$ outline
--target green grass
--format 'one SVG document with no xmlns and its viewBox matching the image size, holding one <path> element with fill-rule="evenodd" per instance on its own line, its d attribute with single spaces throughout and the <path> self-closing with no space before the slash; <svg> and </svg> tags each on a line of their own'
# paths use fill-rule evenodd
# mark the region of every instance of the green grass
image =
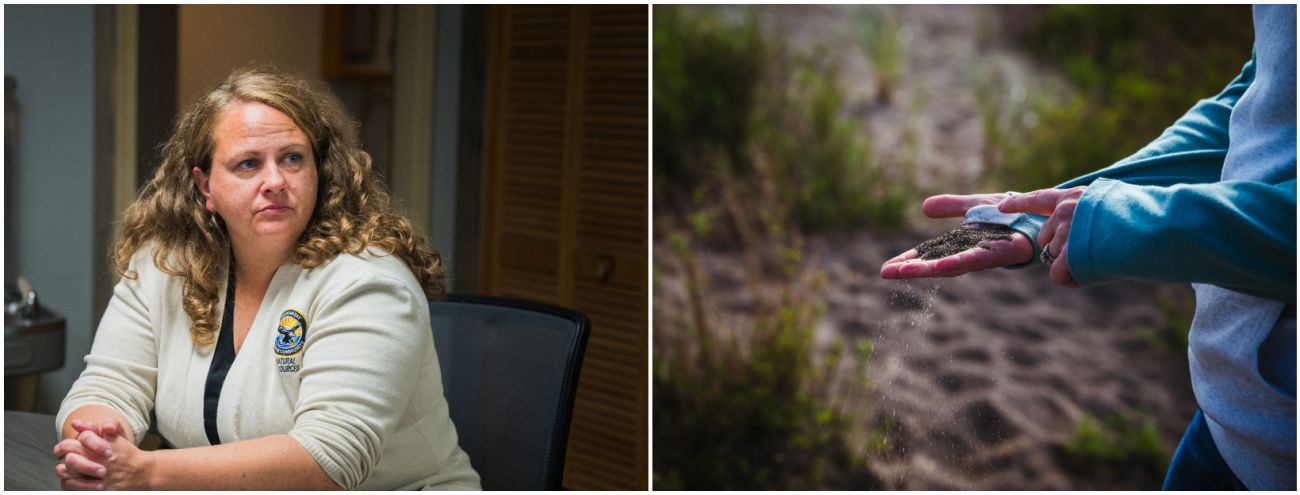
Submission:
<svg viewBox="0 0 1300 495">
<path fill-rule="evenodd" d="M 1167 460 L 1161 440 L 1152 420 L 1139 412 L 1122 415 L 1114 415 L 1102 422 L 1087 414 L 1077 423 L 1074 437 L 1064 445 L 1064 451 L 1069 459 L 1085 470 L 1100 472 L 1127 470 L 1133 469 L 1157 476 L 1167 467 Z"/>
</svg>

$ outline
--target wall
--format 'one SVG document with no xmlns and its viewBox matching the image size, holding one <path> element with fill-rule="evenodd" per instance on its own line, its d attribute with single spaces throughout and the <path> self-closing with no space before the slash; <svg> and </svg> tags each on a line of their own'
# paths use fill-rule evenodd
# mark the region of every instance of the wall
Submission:
<svg viewBox="0 0 1300 495">
<path fill-rule="evenodd" d="M 323 7 L 318 5 L 181 5 L 179 15 L 179 108 L 183 110 L 202 94 L 222 81 L 232 69 L 254 62 L 271 62 L 280 68 L 297 72 L 310 79 L 318 79 L 321 73 L 321 30 L 323 23 Z"/>
<path fill-rule="evenodd" d="M 90 350 L 93 308 L 94 256 L 105 256 L 93 248 L 92 201 L 95 195 L 94 144 L 94 58 L 95 6 L 57 6 L 9 5 L 4 8 L 5 50 L 4 72 L 17 80 L 16 99 L 19 110 L 19 136 L 14 163 L 6 163 L 5 167 L 18 167 L 18 271 L 32 281 L 44 305 L 67 318 L 65 367 L 42 376 L 36 410 L 53 413 L 83 367 L 82 357 Z M 12 280 L 16 275 L 5 273 L 5 280 Z"/>
<path fill-rule="evenodd" d="M 446 5 L 438 7 L 437 30 L 434 105 L 434 133 L 431 140 L 433 157 L 430 223 L 428 227 L 430 245 L 443 256 L 448 292 L 462 292 L 466 284 L 459 283 L 457 243 L 456 234 L 458 215 L 465 213 L 457 211 L 460 181 L 457 176 L 459 161 L 457 150 L 460 128 L 459 116 L 461 65 L 463 6 Z"/>
</svg>

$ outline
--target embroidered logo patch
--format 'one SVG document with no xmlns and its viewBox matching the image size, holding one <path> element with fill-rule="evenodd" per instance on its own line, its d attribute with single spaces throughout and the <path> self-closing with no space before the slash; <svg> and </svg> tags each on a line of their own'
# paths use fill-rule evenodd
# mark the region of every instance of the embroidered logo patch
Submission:
<svg viewBox="0 0 1300 495">
<path fill-rule="evenodd" d="M 305 317 L 298 311 L 294 309 L 288 309 L 280 316 L 276 334 L 274 338 L 274 350 L 276 354 L 284 356 L 294 355 L 301 351 L 305 343 L 308 326 Z"/>
</svg>

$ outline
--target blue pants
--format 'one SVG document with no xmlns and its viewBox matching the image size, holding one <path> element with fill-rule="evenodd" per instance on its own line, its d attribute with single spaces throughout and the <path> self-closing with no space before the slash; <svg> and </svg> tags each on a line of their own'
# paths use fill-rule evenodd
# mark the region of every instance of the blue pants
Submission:
<svg viewBox="0 0 1300 495">
<path fill-rule="evenodd" d="M 1218 451 L 1202 412 L 1198 409 L 1179 444 L 1169 467 L 1162 490 L 1243 490 L 1247 489 L 1231 470 Z"/>
</svg>

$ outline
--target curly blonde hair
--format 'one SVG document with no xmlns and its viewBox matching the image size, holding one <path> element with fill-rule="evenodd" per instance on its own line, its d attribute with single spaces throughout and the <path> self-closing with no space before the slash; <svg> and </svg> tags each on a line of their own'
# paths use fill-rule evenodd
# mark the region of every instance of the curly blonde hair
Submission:
<svg viewBox="0 0 1300 495">
<path fill-rule="evenodd" d="M 297 244 L 292 261 L 305 269 L 318 267 L 341 253 L 359 254 L 368 247 L 377 247 L 401 258 L 409 267 L 430 299 L 440 299 L 444 293 L 442 260 L 413 229 L 410 221 L 393 210 L 388 193 L 372 169 L 371 156 L 360 148 L 356 124 L 350 120 L 337 100 L 327 92 L 314 89 L 305 81 L 264 65 L 235 70 L 228 78 L 194 105 L 177 121 L 169 139 L 161 148 L 162 160 L 151 180 L 123 215 L 121 231 L 110 254 L 119 275 L 133 280 L 139 275 L 128 267 L 135 252 L 153 242 L 153 262 L 163 272 L 183 279 L 182 306 L 192 321 L 190 332 L 194 342 L 204 345 L 214 343 L 219 324 L 216 315 L 223 266 L 229 262 L 230 240 L 223 221 L 206 210 L 204 199 L 189 171 L 196 165 L 209 174 L 215 145 L 214 131 L 225 110 L 237 103 L 260 102 L 287 114 L 308 137 L 318 168 L 318 192 L 314 212 Z"/>
</svg>

